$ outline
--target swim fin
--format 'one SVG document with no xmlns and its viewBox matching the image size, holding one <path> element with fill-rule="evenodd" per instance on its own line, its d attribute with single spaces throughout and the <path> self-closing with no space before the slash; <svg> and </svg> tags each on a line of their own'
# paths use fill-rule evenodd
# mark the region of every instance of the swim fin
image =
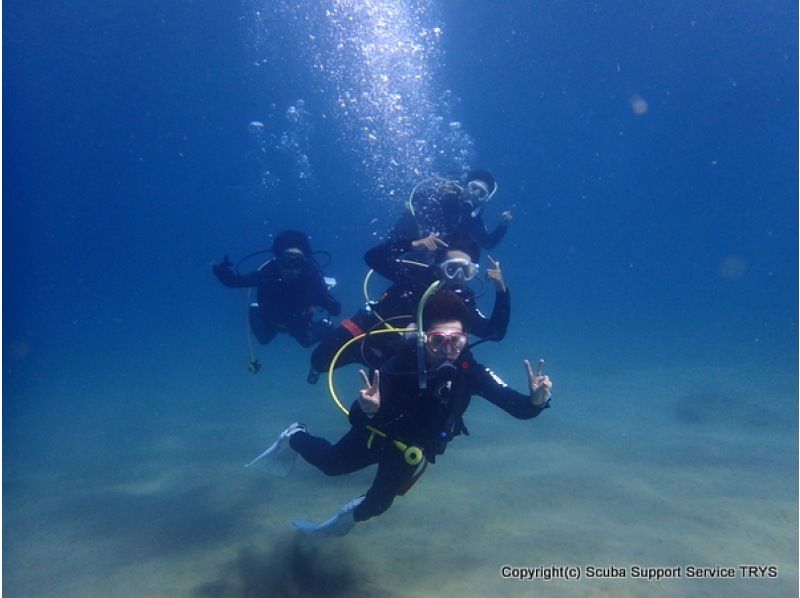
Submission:
<svg viewBox="0 0 800 598">
<path fill-rule="evenodd" d="M 295 520 L 291 523 L 299 530 L 308 534 L 319 534 L 340 537 L 344 536 L 352 529 L 356 522 L 354 518 L 353 512 L 356 507 L 363 502 L 366 496 L 362 495 L 347 503 L 341 508 L 329 519 L 319 524 L 305 520 Z"/>
<path fill-rule="evenodd" d="M 296 460 L 298 453 L 291 448 L 289 442 L 289 438 L 294 434 L 298 432 L 307 432 L 307 427 L 303 424 L 295 422 L 282 432 L 272 445 L 245 466 L 250 467 L 263 459 L 268 458 L 265 462 L 266 470 L 271 474 L 282 477 L 288 475 L 292 468 Z"/>
</svg>

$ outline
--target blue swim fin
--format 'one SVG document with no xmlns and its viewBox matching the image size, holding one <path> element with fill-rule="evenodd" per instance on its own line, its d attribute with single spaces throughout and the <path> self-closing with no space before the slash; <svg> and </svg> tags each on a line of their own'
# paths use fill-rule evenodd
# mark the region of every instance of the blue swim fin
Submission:
<svg viewBox="0 0 800 598">
<path fill-rule="evenodd" d="M 364 494 L 350 501 L 341 508 L 329 519 L 319 524 L 306 520 L 293 520 L 292 523 L 298 530 L 308 534 L 319 534 L 340 537 L 344 536 L 352 529 L 356 522 L 353 515 L 353 511 L 365 498 Z"/>
<path fill-rule="evenodd" d="M 268 448 L 244 467 L 250 467 L 265 459 L 265 470 L 269 473 L 282 477 L 288 475 L 292 468 L 297 457 L 297 453 L 290 447 L 289 440 L 292 435 L 298 432 L 307 432 L 306 426 L 299 423 L 293 423 L 279 435 L 278 439 Z"/>
</svg>

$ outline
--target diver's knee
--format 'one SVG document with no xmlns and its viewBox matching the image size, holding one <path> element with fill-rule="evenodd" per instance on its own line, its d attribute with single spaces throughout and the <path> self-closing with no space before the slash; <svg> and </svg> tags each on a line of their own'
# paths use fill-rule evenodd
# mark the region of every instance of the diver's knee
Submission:
<svg viewBox="0 0 800 598">
<path fill-rule="evenodd" d="M 352 471 L 352 469 L 347 467 L 346 464 L 336 460 L 328 460 L 317 465 L 321 472 L 328 476 L 339 476 Z"/>
<path fill-rule="evenodd" d="M 315 344 L 315 340 L 308 336 L 303 335 L 299 335 L 295 337 L 300 345 L 304 348 L 309 348 Z"/>
</svg>

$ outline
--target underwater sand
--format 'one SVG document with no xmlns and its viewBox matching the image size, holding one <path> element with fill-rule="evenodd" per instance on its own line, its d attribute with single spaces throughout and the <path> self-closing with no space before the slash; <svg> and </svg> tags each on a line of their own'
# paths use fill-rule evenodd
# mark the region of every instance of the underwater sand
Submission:
<svg viewBox="0 0 800 598">
<path fill-rule="evenodd" d="M 380 518 L 359 525 L 344 539 L 309 539 L 294 532 L 288 522 L 295 517 L 321 520 L 369 486 L 371 470 L 342 478 L 327 478 L 301 461 L 287 478 L 274 478 L 242 466 L 267 446 L 287 423 L 302 418 L 314 432 L 335 439 L 346 430 L 345 420 L 333 407 L 322 385 L 306 387 L 304 352 L 285 343 L 281 349 L 280 375 L 249 376 L 236 367 L 182 373 L 171 386 L 152 381 L 159 407 L 150 410 L 131 405 L 130 391 L 104 379 L 80 392 L 105 396 L 106 412 L 90 412 L 63 384 L 58 400 L 77 404 L 79 411 L 29 413 L 6 433 L 3 590 L 6 596 L 521 596 L 750 596 L 793 596 L 797 586 L 797 433 L 793 409 L 794 397 L 781 385 L 763 391 L 756 405 L 735 390 L 742 387 L 737 369 L 708 368 L 628 371 L 622 381 L 602 379 L 590 372 L 558 372 L 553 408 L 532 422 L 517 421 L 476 398 L 466 418 L 472 436 L 456 439 L 413 489 Z M 765 580 L 644 580 L 514 581 L 501 579 L 500 567 L 504 565 L 527 567 L 557 565 L 640 566 L 775 564 L 779 577 Z M 340 373 L 343 397 L 356 386 L 355 369 Z M 502 370 L 512 385 L 523 384 L 522 373 Z M 60 426 L 68 412 L 77 418 Z M 148 390 L 142 382 L 135 395 Z"/>
</svg>

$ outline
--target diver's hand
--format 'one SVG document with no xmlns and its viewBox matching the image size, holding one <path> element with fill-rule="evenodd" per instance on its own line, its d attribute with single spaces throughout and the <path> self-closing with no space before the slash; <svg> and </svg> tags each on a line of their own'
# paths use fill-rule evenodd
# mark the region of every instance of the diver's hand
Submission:
<svg viewBox="0 0 800 598">
<path fill-rule="evenodd" d="M 361 409 L 365 414 L 370 415 L 374 414 L 379 410 L 380 404 L 379 377 L 379 370 L 374 370 L 374 380 L 371 384 L 367 373 L 361 368 L 359 372 L 366 387 L 359 391 L 358 403 Z"/>
<path fill-rule="evenodd" d="M 439 233 L 435 233 L 426 237 L 412 241 L 412 249 L 423 249 L 433 253 L 440 247 L 448 247 L 448 244 L 439 238 Z"/>
<path fill-rule="evenodd" d="M 212 265 L 212 271 L 217 277 L 221 279 L 233 272 L 232 263 L 229 259 L 227 253 L 221 263 Z"/>
<path fill-rule="evenodd" d="M 551 395 L 552 383 L 548 376 L 542 374 L 542 368 L 544 363 L 544 359 L 539 359 L 535 373 L 534 373 L 528 360 L 524 360 L 524 363 L 529 381 L 530 395 L 533 406 L 542 407 L 547 403 Z"/>
<path fill-rule="evenodd" d="M 503 224 L 507 225 L 513 218 L 512 212 L 507 210 L 501 213 L 501 224 Z"/>
<path fill-rule="evenodd" d="M 486 274 L 487 278 L 493 281 L 498 292 L 505 292 L 507 289 L 504 280 L 499 261 L 495 261 L 491 256 L 487 254 L 488 259 L 493 267 L 486 270 Z"/>
</svg>

